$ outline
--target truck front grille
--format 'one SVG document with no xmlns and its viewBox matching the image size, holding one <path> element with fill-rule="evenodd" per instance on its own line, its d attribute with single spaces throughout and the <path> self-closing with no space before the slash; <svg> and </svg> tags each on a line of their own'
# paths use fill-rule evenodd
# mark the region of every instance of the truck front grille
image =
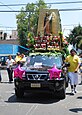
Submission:
<svg viewBox="0 0 82 115">
<path fill-rule="evenodd" d="M 46 79 L 44 80 L 49 79 L 49 74 L 26 74 L 26 78 L 29 80 L 43 80 Z"/>
</svg>

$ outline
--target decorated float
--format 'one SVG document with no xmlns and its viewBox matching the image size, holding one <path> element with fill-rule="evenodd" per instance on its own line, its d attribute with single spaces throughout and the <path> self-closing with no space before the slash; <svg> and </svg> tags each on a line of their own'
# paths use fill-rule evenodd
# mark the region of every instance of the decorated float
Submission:
<svg viewBox="0 0 82 115">
<path fill-rule="evenodd" d="M 41 51 L 41 50 L 44 51 L 48 51 L 48 54 L 52 52 L 50 51 L 53 51 L 55 55 L 63 54 L 63 55 L 67 56 L 69 53 L 68 48 L 67 50 L 68 44 L 68 43 L 65 37 L 64 38 L 62 33 L 58 33 L 60 34 L 57 36 L 51 34 L 46 36 L 41 36 L 40 34 L 37 36 L 33 36 L 33 34 L 31 33 L 29 33 L 28 36 L 27 44 L 26 44 L 28 48 L 30 48 L 31 51 L 38 51 L 36 50 Z"/>
</svg>

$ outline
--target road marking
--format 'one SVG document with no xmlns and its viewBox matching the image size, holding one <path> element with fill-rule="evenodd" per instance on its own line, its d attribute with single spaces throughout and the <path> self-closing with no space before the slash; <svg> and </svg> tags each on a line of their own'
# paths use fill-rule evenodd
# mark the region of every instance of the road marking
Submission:
<svg viewBox="0 0 82 115">
<path fill-rule="evenodd" d="M 10 105 L 3 100 L 5 99 L 1 99 L 0 106 L 7 106 Z"/>
<path fill-rule="evenodd" d="M 27 115 L 30 113 L 32 115 L 32 114 L 34 111 L 38 106 L 39 105 L 32 105 L 32 106 L 28 111 L 26 114 Z"/>
</svg>

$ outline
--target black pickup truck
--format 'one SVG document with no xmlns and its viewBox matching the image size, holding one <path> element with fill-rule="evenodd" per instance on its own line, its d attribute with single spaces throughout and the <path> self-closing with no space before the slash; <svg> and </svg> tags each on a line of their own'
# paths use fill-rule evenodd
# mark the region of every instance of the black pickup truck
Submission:
<svg viewBox="0 0 82 115">
<path fill-rule="evenodd" d="M 67 77 L 65 73 L 65 75 L 61 73 L 60 79 L 56 78 L 54 79 L 50 79 L 50 72 L 49 74 L 48 69 L 51 69 L 55 64 L 58 69 L 62 69 L 62 56 L 60 53 L 57 57 L 54 53 L 31 53 L 30 58 L 30 62 L 28 65 L 28 58 L 26 62 L 21 68 L 25 71 L 22 76 L 22 79 L 20 79 L 19 75 L 15 77 L 14 75 L 15 94 L 17 98 L 20 98 L 24 96 L 24 92 L 32 92 L 30 93 L 35 92 L 50 92 L 56 97 L 54 98 L 64 99 L 66 95 L 65 91 L 67 86 L 66 87 L 66 83 L 68 83 L 68 81 L 66 77 Z"/>
</svg>

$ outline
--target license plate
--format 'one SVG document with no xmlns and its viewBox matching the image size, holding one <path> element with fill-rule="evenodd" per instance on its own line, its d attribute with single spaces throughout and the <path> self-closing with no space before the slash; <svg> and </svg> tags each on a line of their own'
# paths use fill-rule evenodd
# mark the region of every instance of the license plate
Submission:
<svg viewBox="0 0 82 115">
<path fill-rule="evenodd" d="M 32 87 L 36 88 L 37 86 L 37 88 L 42 86 L 41 85 L 40 83 L 31 83 L 31 87 Z"/>
</svg>

